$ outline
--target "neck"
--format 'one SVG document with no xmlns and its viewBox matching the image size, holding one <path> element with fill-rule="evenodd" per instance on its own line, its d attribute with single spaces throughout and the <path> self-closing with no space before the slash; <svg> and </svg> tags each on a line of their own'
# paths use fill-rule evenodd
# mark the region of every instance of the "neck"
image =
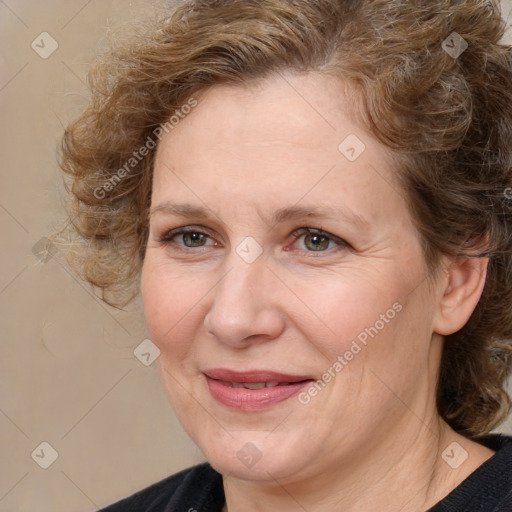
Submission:
<svg viewBox="0 0 512 512">
<path fill-rule="evenodd" d="M 315 473 L 305 473 L 300 479 L 297 475 L 285 481 L 270 480 L 265 482 L 252 482 L 229 477 L 224 478 L 226 501 L 225 512 L 261 512 L 271 510 L 286 512 L 305 510 L 309 512 L 378 510 L 382 512 L 422 512 L 433 506 L 451 491 L 482 463 L 493 455 L 492 451 L 457 434 L 444 422 L 436 414 L 427 422 L 417 421 L 405 426 L 395 424 L 388 435 L 362 447 L 349 457 L 335 461 L 329 466 L 324 465 Z M 469 452 L 469 457 L 460 467 L 453 469 L 441 455 L 451 442 L 456 442 Z"/>
</svg>

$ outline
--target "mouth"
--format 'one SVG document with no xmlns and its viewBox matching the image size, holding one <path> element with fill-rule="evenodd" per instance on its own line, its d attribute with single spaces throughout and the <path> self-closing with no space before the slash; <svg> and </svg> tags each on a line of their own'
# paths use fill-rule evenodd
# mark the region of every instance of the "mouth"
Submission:
<svg viewBox="0 0 512 512">
<path fill-rule="evenodd" d="M 215 400 L 228 408 L 246 411 L 252 411 L 263 410 L 288 399 L 295 395 L 305 386 L 315 380 L 309 376 L 285 374 L 271 371 L 260 370 L 241 372 L 225 369 L 212 369 L 204 372 L 210 393 Z"/>
</svg>

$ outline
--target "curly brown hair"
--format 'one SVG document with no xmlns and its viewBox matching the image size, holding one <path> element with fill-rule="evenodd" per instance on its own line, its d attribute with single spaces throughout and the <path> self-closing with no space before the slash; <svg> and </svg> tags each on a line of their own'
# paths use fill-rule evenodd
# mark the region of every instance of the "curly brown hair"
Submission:
<svg viewBox="0 0 512 512">
<path fill-rule="evenodd" d="M 187 0 L 146 25 L 127 41 L 119 38 L 94 66 L 88 76 L 93 95 L 89 106 L 67 129 L 62 142 L 61 167 L 69 176 L 67 185 L 70 192 L 69 261 L 82 276 L 100 290 L 103 301 L 124 307 L 139 291 L 139 278 L 146 248 L 155 139 L 173 127 L 172 117 L 183 117 L 187 103 L 192 107 L 195 95 L 215 84 L 241 84 L 263 79 L 281 71 L 318 72 L 339 77 L 355 91 L 360 103 L 359 113 L 369 132 L 392 150 L 397 160 L 396 172 L 421 237 L 428 268 L 435 269 L 441 255 L 489 257 L 488 273 L 482 297 L 467 324 L 459 332 L 446 337 L 438 384 L 438 412 L 453 429 L 469 437 L 477 437 L 496 427 L 507 416 L 511 402 L 503 387 L 512 366 L 512 79 L 510 47 L 501 42 L 505 31 L 498 1 L 482 0 L 307 0 Z"/>
</svg>

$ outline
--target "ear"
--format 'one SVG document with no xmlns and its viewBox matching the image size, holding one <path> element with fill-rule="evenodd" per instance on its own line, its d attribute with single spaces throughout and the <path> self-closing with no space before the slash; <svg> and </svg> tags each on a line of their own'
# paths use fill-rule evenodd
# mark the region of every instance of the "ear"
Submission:
<svg viewBox="0 0 512 512">
<path fill-rule="evenodd" d="M 459 330 L 466 324 L 474 310 L 481 296 L 486 281 L 488 258 L 482 257 L 469 257 L 465 256 L 451 259 L 445 271 L 445 275 L 440 279 L 441 293 L 433 325 L 434 332 L 443 335 L 449 335 Z"/>
</svg>

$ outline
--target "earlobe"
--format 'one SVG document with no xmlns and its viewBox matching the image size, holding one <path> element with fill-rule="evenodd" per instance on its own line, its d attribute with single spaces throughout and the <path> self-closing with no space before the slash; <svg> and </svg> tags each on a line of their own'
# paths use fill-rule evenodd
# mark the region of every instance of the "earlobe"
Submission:
<svg viewBox="0 0 512 512">
<path fill-rule="evenodd" d="M 442 285 L 441 294 L 438 300 L 438 305 L 433 327 L 434 331 L 441 335 L 449 335 L 458 331 L 466 324 L 477 305 L 485 285 L 488 261 L 487 257 L 469 257 L 465 256 L 453 259 L 441 281 Z"/>
</svg>

